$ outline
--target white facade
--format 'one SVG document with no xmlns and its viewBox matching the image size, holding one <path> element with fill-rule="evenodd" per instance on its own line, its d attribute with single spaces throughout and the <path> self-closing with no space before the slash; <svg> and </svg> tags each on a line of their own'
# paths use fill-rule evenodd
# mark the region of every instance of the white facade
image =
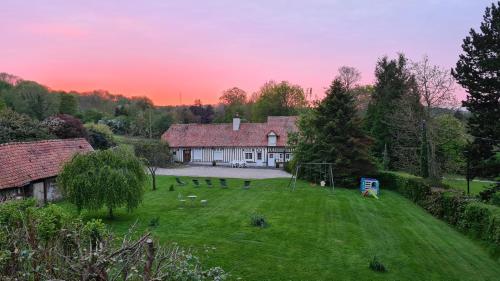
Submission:
<svg viewBox="0 0 500 281">
<path fill-rule="evenodd" d="M 292 159 L 292 151 L 287 142 L 288 138 L 288 133 L 296 131 L 296 118 L 288 116 L 269 116 L 266 123 L 242 123 L 239 117 L 233 118 L 233 123 L 215 124 L 174 124 L 163 134 L 162 139 L 166 140 L 170 145 L 174 161 L 186 163 L 211 164 L 215 162 L 222 165 L 230 165 L 235 162 L 245 162 L 247 166 L 264 166 L 275 167 Z"/>
<path fill-rule="evenodd" d="M 233 161 L 245 161 L 250 166 L 267 166 L 274 167 L 278 163 L 287 162 L 292 159 L 292 152 L 288 151 L 283 148 L 269 147 L 238 147 L 206 148 L 172 148 L 172 150 L 174 161 L 179 162 L 205 164 L 210 164 L 214 161 L 219 164 L 228 165 Z"/>
</svg>

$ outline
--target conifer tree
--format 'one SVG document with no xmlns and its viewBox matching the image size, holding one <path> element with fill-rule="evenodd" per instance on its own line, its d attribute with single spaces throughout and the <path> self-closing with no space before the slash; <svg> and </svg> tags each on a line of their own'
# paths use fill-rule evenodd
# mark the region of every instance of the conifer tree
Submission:
<svg viewBox="0 0 500 281">
<path fill-rule="evenodd" d="M 370 155 L 370 147 L 372 140 L 364 134 L 361 128 L 361 122 L 356 112 L 356 108 L 354 98 L 347 90 L 340 80 L 336 79 L 332 83 L 326 94 L 325 98 L 321 101 L 311 114 L 303 116 L 299 124 L 300 131 L 296 148 L 296 161 L 301 162 L 326 162 L 333 163 L 333 171 L 335 179 L 348 184 L 356 181 L 358 177 L 372 174 L 375 169 L 373 162 Z"/>
<path fill-rule="evenodd" d="M 386 57 L 381 58 L 378 62 L 375 70 L 376 82 L 372 98 L 369 104 L 365 121 L 365 128 L 375 140 L 373 148 L 374 154 L 380 162 L 384 162 L 384 150 L 389 161 L 386 163 L 390 169 L 399 169 L 396 163 L 398 157 L 395 152 L 398 140 L 402 137 L 394 134 L 400 132 L 404 132 L 404 146 L 408 147 L 410 142 L 413 147 L 418 143 L 418 137 L 413 136 L 405 132 L 401 126 L 415 128 L 414 123 L 420 123 L 418 113 L 420 105 L 415 81 L 413 76 L 408 69 L 408 62 L 406 58 L 403 54 L 399 54 L 398 59 L 390 59 Z M 408 122 L 402 122 L 401 117 L 407 118 L 408 116 L 415 117 L 414 120 L 405 120 Z M 404 116 L 396 116 L 400 112 L 404 112 Z M 412 162 L 418 162 L 418 159 L 413 159 Z"/>
<path fill-rule="evenodd" d="M 463 104 L 471 113 L 468 123 L 468 131 L 475 139 L 469 146 L 466 153 L 469 160 L 475 163 L 475 172 L 496 170 L 496 176 L 500 169 L 486 169 L 479 164 L 484 160 L 492 159 L 500 144 L 500 38 L 500 2 L 496 3 L 492 3 L 491 7 L 487 7 L 479 31 L 471 29 L 468 36 L 463 40 L 462 48 L 464 53 L 460 55 L 455 68 L 452 72 L 458 83 L 466 89 L 468 94 Z M 498 161 L 483 161 L 490 163 L 498 163 Z"/>
</svg>

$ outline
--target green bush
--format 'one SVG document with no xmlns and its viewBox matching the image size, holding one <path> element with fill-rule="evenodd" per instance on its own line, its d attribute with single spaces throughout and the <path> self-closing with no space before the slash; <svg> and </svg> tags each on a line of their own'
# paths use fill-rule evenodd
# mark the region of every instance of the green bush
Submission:
<svg viewBox="0 0 500 281">
<path fill-rule="evenodd" d="M 102 221 L 101 219 L 92 219 L 84 224 L 82 231 L 82 236 L 87 240 L 94 246 L 98 243 L 104 240 L 109 237 L 110 234 L 106 226 Z"/>
<path fill-rule="evenodd" d="M 500 208 L 500 192 L 498 192 L 494 193 L 491 197 L 490 202 L 492 205 L 499 206 Z"/>
<path fill-rule="evenodd" d="M 386 272 L 387 270 L 385 266 L 381 263 L 377 257 L 378 256 L 374 256 L 374 257 L 370 262 L 368 267 L 374 271 L 379 272 Z"/>
<path fill-rule="evenodd" d="M 389 172 L 380 172 L 376 177 L 380 182 L 381 188 L 386 189 L 392 190 L 396 191 L 412 201 L 416 203 L 421 204 L 427 199 L 431 192 L 431 186 L 424 180 L 422 178 L 409 176 L 404 176 Z"/>
<path fill-rule="evenodd" d="M 114 136 L 112 130 L 108 126 L 104 124 L 99 124 L 89 123 L 84 125 L 88 133 L 87 139 L 91 145 L 95 149 L 107 149 L 112 147 L 116 145 L 116 141 L 114 140 Z"/>
<path fill-rule="evenodd" d="M 44 241 L 48 241 L 54 238 L 67 222 L 70 217 L 68 213 L 62 208 L 56 205 L 50 205 L 44 208 L 30 209 L 37 211 L 33 213 L 36 217 L 37 229 L 37 233 L 40 239 Z"/>
<path fill-rule="evenodd" d="M 159 224 L 160 218 L 158 217 L 153 217 L 150 221 L 148 225 L 149 228 L 155 228 L 159 226 Z"/>
<path fill-rule="evenodd" d="M 252 214 L 251 217 L 251 225 L 254 226 L 263 228 L 268 226 L 268 224 L 265 217 L 263 215 L 257 214 Z"/>
<path fill-rule="evenodd" d="M 13 200 L 5 202 L 0 205 L 0 225 L 4 227 L 11 227 L 15 226 L 20 225 L 23 217 L 24 212 L 28 209 L 36 206 L 36 200 L 33 198 L 23 200 Z"/>
</svg>

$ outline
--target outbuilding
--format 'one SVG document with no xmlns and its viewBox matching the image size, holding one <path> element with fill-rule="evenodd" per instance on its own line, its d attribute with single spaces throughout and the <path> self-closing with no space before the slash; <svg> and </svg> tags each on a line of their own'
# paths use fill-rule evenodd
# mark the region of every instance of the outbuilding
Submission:
<svg viewBox="0 0 500 281">
<path fill-rule="evenodd" d="M 40 202 L 46 203 L 60 198 L 60 194 L 57 190 L 55 179 L 59 173 L 63 165 L 73 157 L 76 153 L 87 153 L 94 150 L 84 138 L 79 138 L 75 139 L 60 139 L 25 142 L 17 142 L 0 144 L 0 201 L 3 201 L 18 197 L 34 197 Z"/>
</svg>

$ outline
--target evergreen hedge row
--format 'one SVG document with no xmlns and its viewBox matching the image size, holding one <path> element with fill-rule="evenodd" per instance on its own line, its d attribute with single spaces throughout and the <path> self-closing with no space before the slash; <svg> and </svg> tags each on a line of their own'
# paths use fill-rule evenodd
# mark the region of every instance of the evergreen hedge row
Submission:
<svg viewBox="0 0 500 281">
<path fill-rule="evenodd" d="M 422 207 L 434 216 L 452 225 L 464 233 L 484 242 L 495 257 L 500 257 L 500 207 L 483 203 L 477 199 L 466 196 L 462 193 L 446 189 L 448 187 L 441 184 L 431 183 L 419 177 L 404 176 L 389 172 L 380 172 L 377 177 L 379 180 L 382 188 L 395 191 Z"/>
</svg>

